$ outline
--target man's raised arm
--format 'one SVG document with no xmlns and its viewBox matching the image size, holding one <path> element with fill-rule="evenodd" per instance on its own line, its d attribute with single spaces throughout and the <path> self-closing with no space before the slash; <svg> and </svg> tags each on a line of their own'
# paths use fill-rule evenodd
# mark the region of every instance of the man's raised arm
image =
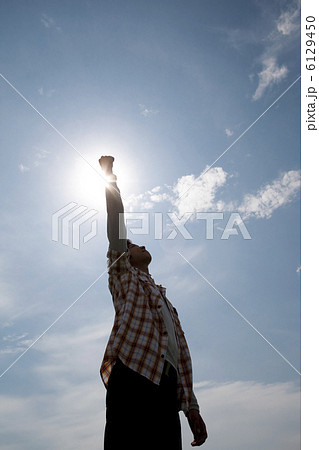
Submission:
<svg viewBox="0 0 319 450">
<path fill-rule="evenodd" d="M 109 242 L 109 248 L 121 252 L 127 252 L 126 230 L 124 220 L 124 208 L 119 189 L 116 182 L 116 177 L 113 173 L 113 164 L 114 158 L 111 156 L 102 156 L 99 160 L 100 165 L 107 178 L 107 184 L 105 189 L 107 213 L 107 234 Z"/>
</svg>

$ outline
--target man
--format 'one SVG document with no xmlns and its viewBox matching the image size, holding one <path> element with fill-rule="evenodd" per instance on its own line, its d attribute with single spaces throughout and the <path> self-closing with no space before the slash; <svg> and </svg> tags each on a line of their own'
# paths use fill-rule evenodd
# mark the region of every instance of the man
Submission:
<svg viewBox="0 0 319 450">
<path fill-rule="evenodd" d="M 102 156 L 99 161 L 108 181 L 106 188 L 108 249 L 109 287 L 113 300 L 115 311 L 114 325 L 106 348 L 101 368 L 101 377 L 107 389 L 106 404 L 106 422 L 104 444 L 105 450 L 122 450 L 134 448 L 141 450 L 182 450 L 179 411 L 184 410 L 194 437 L 192 446 L 200 446 L 205 442 L 207 435 L 205 424 L 199 412 L 199 407 L 192 388 L 192 371 L 191 360 L 186 340 L 175 309 L 166 297 L 166 288 L 155 283 L 148 270 L 152 258 L 145 246 L 139 246 L 126 239 L 126 232 L 123 215 L 124 210 L 119 189 L 112 170 L 114 158 L 110 156 Z"/>
</svg>

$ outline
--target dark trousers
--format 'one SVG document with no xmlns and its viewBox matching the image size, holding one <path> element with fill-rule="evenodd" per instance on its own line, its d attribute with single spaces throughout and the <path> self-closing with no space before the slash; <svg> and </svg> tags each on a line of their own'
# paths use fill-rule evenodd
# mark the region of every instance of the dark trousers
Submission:
<svg viewBox="0 0 319 450">
<path fill-rule="evenodd" d="M 104 450 L 128 450 L 134 448 L 141 450 L 182 450 L 181 429 L 177 403 L 177 375 L 175 370 L 171 368 L 168 375 L 163 373 L 159 387 L 131 369 L 118 360 L 112 370 L 109 380 L 106 399 L 106 422 L 104 444 Z"/>
</svg>

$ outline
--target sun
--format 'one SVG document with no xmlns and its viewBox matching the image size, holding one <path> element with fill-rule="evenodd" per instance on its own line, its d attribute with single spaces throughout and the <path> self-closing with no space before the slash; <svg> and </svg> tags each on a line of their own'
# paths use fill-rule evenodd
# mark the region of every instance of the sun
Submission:
<svg viewBox="0 0 319 450">
<path fill-rule="evenodd" d="M 98 161 L 103 152 L 96 152 L 95 158 L 91 154 L 89 157 L 84 155 L 84 158 L 77 158 L 71 172 L 69 169 L 67 174 L 68 194 L 72 201 L 80 202 L 85 205 L 91 207 L 100 208 L 105 205 L 105 188 L 108 183 L 107 178 L 102 171 Z M 123 199 L 132 194 L 132 188 L 134 184 L 134 190 L 137 190 L 136 175 L 134 178 L 134 171 L 126 158 L 118 158 L 114 161 L 113 171 L 117 178 L 117 182 Z M 120 159 L 125 161 L 120 163 Z M 103 154 L 106 154 L 105 149 Z"/>
<path fill-rule="evenodd" d="M 82 203 L 92 207 L 99 203 L 100 203 L 101 193 L 103 194 L 106 183 L 105 177 L 99 166 L 98 161 L 95 162 L 86 158 L 82 159 L 77 158 L 71 172 L 69 171 L 68 178 L 69 190 L 70 194 L 76 197 L 77 201 L 81 201 Z"/>
</svg>

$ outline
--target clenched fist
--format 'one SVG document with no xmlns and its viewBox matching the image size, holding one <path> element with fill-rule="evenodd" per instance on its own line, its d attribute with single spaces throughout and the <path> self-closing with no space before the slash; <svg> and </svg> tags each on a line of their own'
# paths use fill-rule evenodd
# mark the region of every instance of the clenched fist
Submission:
<svg viewBox="0 0 319 450">
<path fill-rule="evenodd" d="M 106 176 L 112 174 L 112 170 L 114 159 L 114 157 L 112 156 L 101 156 L 101 158 L 99 160 L 100 165 L 102 169 Z"/>
</svg>

